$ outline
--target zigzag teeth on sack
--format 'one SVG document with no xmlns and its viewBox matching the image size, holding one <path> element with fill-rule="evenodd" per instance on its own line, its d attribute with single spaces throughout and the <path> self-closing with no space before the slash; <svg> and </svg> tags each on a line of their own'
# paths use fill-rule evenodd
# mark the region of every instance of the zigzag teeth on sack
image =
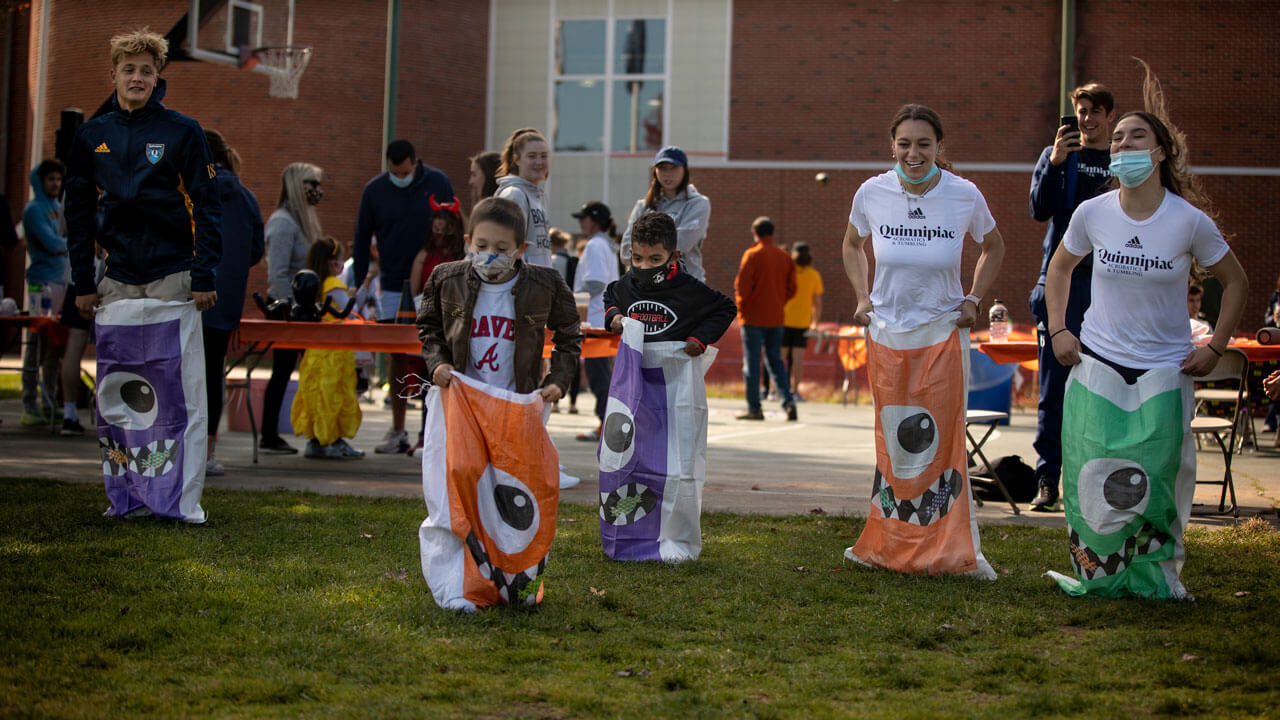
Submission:
<svg viewBox="0 0 1280 720">
<path fill-rule="evenodd" d="M 172 471 L 174 464 L 171 460 L 166 462 L 161 474 L 166 474 Z"/>
<path fill-rule="evenodd" d="M 506 573 L 505 570 L 502 574 L 506 586 L 512 586 L 517 576 L 518 575 Z M 519 573 L 522 575 L 524 573 Z"/>
<path fill-rule="evenodd" d="M 510 598 L 508 592 L 507 587 L 503 586 L 498 589 L 500 596 L 504 602 L 510 602 Z"/>
<path fill-rule="evenodd" d="M 154 452 L 158 449 L 159 441 L 153 440 L 145 446 L 149 451 Z"/>
</svg>

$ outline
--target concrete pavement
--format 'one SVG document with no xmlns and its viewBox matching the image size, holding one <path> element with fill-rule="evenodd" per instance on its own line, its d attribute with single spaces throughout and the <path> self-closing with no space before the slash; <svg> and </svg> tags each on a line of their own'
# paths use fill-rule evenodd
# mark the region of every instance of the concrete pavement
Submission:
<svg viewBox="0 0 1280 720">
<path fill-rule="evenodd" d="M 775 404 L 763 422 L 736 421 L 734 416 L 746 408 L 742 400 L 711 399 L 705 509 L 778 515 L 807 513 L 819 508 L 825 513 L 863 515 L 867 512 L 874 468 L 873 413 L 869 405 L 843 407 L 835 403 L 801 403 L 798 422 L 789 423 Z M 390 414 L 377 398 L 377 403 L 363 403 L 364 423 L 352 444 L 368 452 L 364 460 L 308 460 L 301 456 L 261 455 L 258 465 L 251 464 L 250 434 L 222 431 L 216 454 L 227 470 L 225 477 L 209 478 L 206 487 L 263 490 L 279 488 L 364 496 L 422 497 L 419 464 L 404 455 L 375 455 L 372 450 L 389 426 Z M 87 484 L 101 483 L 101 468 L 96 437 L 65 438 L 49 434 L 47 429 L 20 426 L 21 401 L 0 400 L 0 477 L 46 477 Z M 1270 448 L 1274 435 L 1261 435 L 1262 450 L 1247 450 L 1233 459 L 1233 474 L 1242 517 L 1273 512 L 1280 506 L 1280 450 Z M 575 441 L 575 435 L 595 427 L 593 415 L 552 414 L 548 428 L 567 472 L 583 479 L 581 485 L 561 494 L 566 501 L 591 504 L 598 501 L 595 444 Z M 1015 412 L 1010 426 L 999 428 L 983 448 L 990 459 L 1015 453 L 1032 465 L 1035 413 Z M 1023 524 L 1064 527 L 1063 513 L 1012 513 L 1008 503 L 989 502 L 978 510 L 980 524 Z M 1197 454 L 1199 478 L 1222 477 L 1222 453 L 1210 442 Z M 1217 504 L 1219 487 L 1200 486 L 1196 502 Z M 1194 517 L 1196 523 L 1219 525 L 1233 522 L 1230 516 Z M 588 413 L 594 402 L 588 392 L 579 398 L 582 409 Z M 420 412 L 409 411 L 411 434 L 419 427 Z M 290 439 L 300 450 L 305 441 Z"/>
</svg>

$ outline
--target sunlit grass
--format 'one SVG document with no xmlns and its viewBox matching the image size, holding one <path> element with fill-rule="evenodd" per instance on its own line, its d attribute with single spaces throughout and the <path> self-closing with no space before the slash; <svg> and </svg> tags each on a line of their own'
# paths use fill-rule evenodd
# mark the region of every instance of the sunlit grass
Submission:
<svg viewBox="0 0 1280 720">
<path fill-rule="evenodd" d="M 1063 531 L 1001 526 L 983 528 L 983 549 L 999 574 L 998 582 L 904 576 L 848 565 L 840 555 L 863 528 L 860 520 L 841 517 L 704 516 L 704 556 L 682 566 L 611 562 L 601 554 L 595 508 L 564 504 L 546 577 L 546 601 L 537 608 L 493 608 L 469 617 L 437 609 L 421 577 L 415 533 L 424 513 L 420 501 L 210 490 L 204 500 L 213 520 L 203 528 L 156 520 L 115 521 L 101 517 L 102 489 L 26 480 L 0 481 L 1 715 L 107 716 L 140 715 L 423 717 L 1018 717 L 1248 716 L 1274 714 L 1280 685 L 1280 653 L 1275 640 L 1280 535 L 1259 521 L 1223 530 L 1192 529 L 1183 580 L 1198 598 L 1194 604 L 1070 599 L 1040 574 L 1069 568 Z"/>
</svg>

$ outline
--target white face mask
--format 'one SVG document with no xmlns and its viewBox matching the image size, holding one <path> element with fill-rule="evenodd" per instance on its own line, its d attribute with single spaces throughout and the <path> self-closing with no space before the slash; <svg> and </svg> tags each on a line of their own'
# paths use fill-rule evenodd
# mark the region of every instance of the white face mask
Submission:
<svg viewBox="0 0 1280 720">
<path fill-rule="evenodd" d="M 501 280 L 511 271 L 514 266 L 515 259 L 513 255 L 499 253 L 477 252 L 469 252 L 469 258 L 476 273 L 485 281 L 494 282 Z"/>
<path fill-rule="evenodd" d="M 413 181 L 415 173 L 412 172 L 402 178 L 398 177 L 388 171 L 388 178 L 395 187 L 402 189 L 407 188 Z"/>
</svg>

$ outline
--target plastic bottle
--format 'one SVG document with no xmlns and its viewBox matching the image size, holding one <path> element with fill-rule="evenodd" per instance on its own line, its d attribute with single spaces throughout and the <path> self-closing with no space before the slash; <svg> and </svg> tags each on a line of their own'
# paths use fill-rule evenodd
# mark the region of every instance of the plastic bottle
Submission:
<svg viewBox="0 0 1280 720">
<path fill-rule="evenodd" d="M 45 316 L 50 316 L 53 314 L 52 303 L 52 291 L 48 284 L 46 284 L 42 287 L 40 299 L 40 313 Z"/>
<path fill-rule="evenodd" d="M 34 315 L 40 314 L 41 310 L 41 301 L 43 293 L 43 285 L 36 283 L 30 283 L 28 286 L 28 295 L 27 314 Z"/>
<path fill-rule="evenodd" d="M 1001 300 L 996 298 L 989 310 L 989 333 L 991 342 L 1000 343 L 1007 342 L 1010 329 L 1010 325 L 1008 317 L 1008 310 Z"/>
</svg>

